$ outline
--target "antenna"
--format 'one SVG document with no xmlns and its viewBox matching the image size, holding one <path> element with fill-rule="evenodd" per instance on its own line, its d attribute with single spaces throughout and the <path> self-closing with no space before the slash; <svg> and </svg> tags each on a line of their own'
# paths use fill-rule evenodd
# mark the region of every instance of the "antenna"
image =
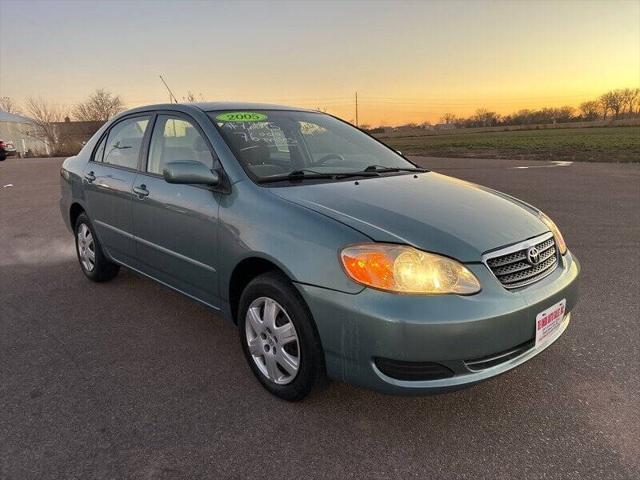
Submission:
<svg viewBox="0 0 640 480">
<path fill-rule="evenodd" d="M 168 90 L 170 98 L 170 102 L 173 103 L 178 103 L 178 101 L 174 94 L 173 93 L 164 79 L 162 75 L 159 75 L 159 77 L 166 88 Z"/>
<path fill-rule="evenodd" d="M 358 94 L 356 90 L 355 95 L 355 121 L 356 127 L 359 127 L 358 116 Z"/>
</svg>

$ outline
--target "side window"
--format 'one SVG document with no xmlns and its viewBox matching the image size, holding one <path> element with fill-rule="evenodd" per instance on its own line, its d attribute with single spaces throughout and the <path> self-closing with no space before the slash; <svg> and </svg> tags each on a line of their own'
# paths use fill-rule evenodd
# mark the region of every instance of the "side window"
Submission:
<svg viewBox="0 0 640 480">
<path fill-rule="evenodd" d="M 165 164 L 172 161 L 197 161 L 202 163 L 210 169 L 214 168 L 214 159 L 208 146 L 201 134 L 191 122 L 182 118 L 168 115 L 158 115 L 152 136 L 147 167 L 149 173 L 162 174 Z"/>
<path fill-rule="evenodd" d="M 149 116 L 144 117 L 136 117 L 124 120 L 116 124 L 109 132 L 104 153 L 103 162 L 119 166 L 137 169 L 139 153 L 141 148 L 144 135 L 149 122 Z"/>
<path fill-rule="evenodd" d="M 107 138 L 108 137 L 104 136 L 95 150 L 92 159 L 95 162 L 102 162 Z"/>
</svg>

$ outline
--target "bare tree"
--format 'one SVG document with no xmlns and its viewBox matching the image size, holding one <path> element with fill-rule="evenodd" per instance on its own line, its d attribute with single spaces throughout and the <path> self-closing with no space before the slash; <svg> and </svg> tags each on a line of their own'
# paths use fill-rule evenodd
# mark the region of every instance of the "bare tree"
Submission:
<svg viewBox="0 0 640 480">
<path fill-rule="evenodd" d="M 634 113 L 634 107 L 640 96 L 640 88 L 630 89 L 632 88 L 626 88 L 620 91 L 621 101 L 623 105 L 622 109 L 624 113 L 624 107 L 628 108 L 627 109 L 627 113 L 631 114 Z"/>
<path fill-rule="evenodd" d="M 535 117 L 536 112 L 528 109 L 522 109 L 503 118 L 503 120 L 506 124 L 513 125 L 524 125 L 532 123 Z"/>
<path fill-rule="evenodd" d="M 93 93 L 83 102 L 76 105 L 73 109 L 73 115 L 77 120 L 84 121 L 95 121 L 106 122 L 124 109 L 124 104 L 120 96 L 114 95 L 106 89 L 98 89 Z"/>
<path fill-rule="evenodd" d="M 555 121 L 562 123 L 570 122 L 574 118 L 575 112 L 575 108 L 568 106 L 564 106 L 557 109 L 556 108 Z"/>
<path fill-rule="evenodd" d="M 614 118 L 618 117 L 623 107 L 623 98 L 621 90 L 614 90 L 603 94 L 600 98 L 600 103 L 602 108 L 604 112 L 604 119 L 606 120 L 608 111 L 613 114 Z"/>
<path fill-rule="evenodd" d="M 455 114 L 451 113 L 444 113 L 440 118 L 440 123 L 448 124 L 452 124 L 456 123 L 457 118 Z"/>
<path fill-rule="evenodd" d="M 600 105 L 599 101 L 587 101 L 582 103 L 581 102 L 579 109 L 584 120 L 593 120 L 597 119 L 601 112 Z"/>
<path fill-rule="evenodd" d="M 203 98 L 202 94 L 199 94 L 199 97 L 191 91 L 189 89 L 186 96 L 182 98 L 184 102 L 191 103 L 197 102 L 202 100 Z"/>
<path fill-rule="evenodd" d="M 51 149 L 54 154 L 59 151 L 62 144 L 56 133 L 56 123 L 62 122 L 66 114 L 65 110 L 58 106 L 48 102 L 42 98 L 29 97 L 26 101 L 26 108 L 32 120 L 33 129 L 25 133 L 42 141 Z"/>
<path fill-rule="evenodd" d="M 471 118 L 472 122 L 474 122 L 476 126 L 493 126 L 497 124 L 500 118 L 500 116 L 495 112 L 491 112 L 484 108 L 479 108 Z"/>
<path fill-rule="evenodd" d="M 571 106 L 555 107 L 544 107 L 537 109 L 524 109 L 502 116 L 485 108 L 480 108 L 471 116 L 464 118 L 457 117 L 451 113 L 445 113 L 440 118 L 440 123 L 451 124 L 461 127 L 484 127 L 506 125 L 539 125 L 571 122 L 582 119 L 588 121 L 595 120 L 601 117 L 605 120 L 609 118 L 631 117 L 640 116 L 640 88 L 627 88 L 609 91 L 594 100 L 582 102 L 578 110 Z"/>
<path fill-rule="evenodd" d="M 606 120 L 611 107 L 610 106 L 610 92 L 604 94 L 599 97 L 598 102 L 603 114 L 603 119 Z"/>
<path fill-rule="evenodd" d="M 615 90 L 611 93 L 613 94 L 611 107 L 616 118 L 620 116 L 621 113 L 623 113 L 624 105 L 624 96 L 622 90 Z"/>
<path fill-rule="evenodd" d="M 0 97 L 0 110 L 13 114 L 20 114 L 21 112 L 17 104 L 9 97 Z"/>
</svg>

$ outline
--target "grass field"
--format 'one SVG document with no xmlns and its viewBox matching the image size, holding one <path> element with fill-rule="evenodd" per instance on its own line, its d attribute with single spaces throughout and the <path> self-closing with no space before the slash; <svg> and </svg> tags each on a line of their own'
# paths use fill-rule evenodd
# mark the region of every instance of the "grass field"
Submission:
<svg viewBox="0 0 640 480">
<path fill-rule="evenodd" d="M 444 133 L 436 135 L 377 137 L 382 141 L 407 155 L 417 155 L 451 157 L 503 158 L 518 159 L 617 162 L 640 162 L 640 126 L 627 127 L 554 129 L 473 133 Z"/>
</svg>

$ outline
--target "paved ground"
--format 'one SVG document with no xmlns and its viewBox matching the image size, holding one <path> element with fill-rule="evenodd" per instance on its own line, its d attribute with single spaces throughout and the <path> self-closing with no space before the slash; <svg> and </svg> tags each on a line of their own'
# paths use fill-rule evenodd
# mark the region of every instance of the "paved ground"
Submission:
<svg viewBox="0 0 640 480">
<path fill-rule="evenodd" d="M 269 396 L 252 377 L 242 357 L 235 328 L 196 303 L 125 270 L 110 284 L 96 285 L 85 280 L 73 255 L 72 238 L 61 222 L 57 205 L 59 159 L 9 160 L 0 164 L 0 187 L 11 182 L 14 186 L 0 189 L 0 479 L 59 478 L 122 478 L 145 479 L 211 478 L 485 478 L 640 479 L 640 273 L 640 165 L 586 164 L 547 168 L 550 164 L 502 161 L 425 159 L 419 161 L 439 171 L 498 188 L 541 207 L 560 223 L 569 245 L 583 263 L 581 300 L 567 334 L 542 355 L 504 376 L 457 393 L 417 398 L 385 396 L 336 383 L 302 403 L 289 404 Z"/>
</svg>

